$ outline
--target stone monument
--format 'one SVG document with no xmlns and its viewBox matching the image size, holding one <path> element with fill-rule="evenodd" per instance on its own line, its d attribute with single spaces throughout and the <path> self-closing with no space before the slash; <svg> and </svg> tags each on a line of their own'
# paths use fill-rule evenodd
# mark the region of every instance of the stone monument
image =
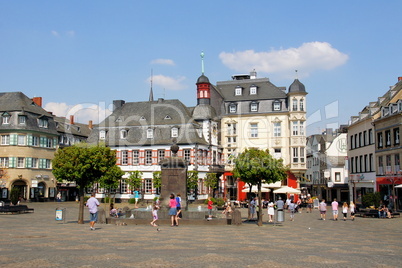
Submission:
<svg viewBox="0 0 402 268">
<path fill-rule="evenodd" d="M 174 138 L 171 148 L 171 157 L 163 159 L 160 163 L 161 169 L 161 192 L 160 196 L 161 208 L 168 208 L 169 204 L 170 194 L 173 193 L 176 197 L 178 193 L 181 195 L 182 205 L 181 203 L 182 209 L 187 209 L 187 165 L 183 158 L 178 157 L 177 154 L 179 147 L 175 139 Z"/>
</svg>

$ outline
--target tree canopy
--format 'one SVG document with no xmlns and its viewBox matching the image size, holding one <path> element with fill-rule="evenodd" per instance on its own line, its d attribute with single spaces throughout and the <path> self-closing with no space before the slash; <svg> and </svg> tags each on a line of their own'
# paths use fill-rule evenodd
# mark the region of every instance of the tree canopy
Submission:
<svg viewBox="0 0 402 268">
<path fill-rule="evenodd" d="M 121 172 L 120 168 L 116 166 L 116 156 L 114 151 L 109 148 L 102 145 L 91 146 L 87 144 L 83 143 L 68 147 L 60 148 L 56 151 L 54 159 L 52 161 L 53 173 L 58 181 L 64 181 L 75 182 L 79 188 L 80 204 L 78 223 L 83 223 L 84 198 L 85 188 L 89 188 L 92 187 L 94 183 L 101 182 L 105 185 L 116 184 L 116 180 L 120 179 L 123 173 Z"/>
<path fill-rule="evenodd" d="M 234 176 L 247 183 L 251 185 L 256 185 L 258 190 L 258 199 L 260 205 L 261 203 L 261 189 L 262 183 L 272 183 L 283 180 L 287 178 L 287 173 L 288 169 L 283 165 L 283 159 L 276 159 L 272 157 L 268 150 L 262 150 L 254 148 L 246 149 L 246 150 L 238 155 L 238 157 L 234 159 L 234 164 L 235 164 L 233 172 Z M 262 226 L 262 217 L 260 216 L 258 218 L 258 225 Z M 259 206 L 259 215 L 263 215 L 262 214 L 262 206 Z"/>
</svg>

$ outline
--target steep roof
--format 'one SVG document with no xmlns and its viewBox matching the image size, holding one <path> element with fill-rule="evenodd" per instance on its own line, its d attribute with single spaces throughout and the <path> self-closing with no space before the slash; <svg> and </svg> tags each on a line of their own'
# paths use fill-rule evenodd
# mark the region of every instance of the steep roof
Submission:
<svg viewBox="0 0 402 268">
<path fill-rule="evenodd" d="M 20 111 L 25 110 L 23 111 L 29 112 L 40 115 L 44 115 L 51 116 L 51 114 L 49 113 L 41 107 L 36 104 L 32 99 L 27 97 L 26 95 L 21 92 L 3 92 L 1 93 L 0 94 L 0 112 L 10 111 Z"/>
<path fill-rule="evenodd" d="M 260 78 L 258 79 L 253 79 L 237 80 L 217 82 L 217 88 L 220 92 L 226 101 L 248 101 L 257 99 L 261 100 L 274 99 L 287 98 L 286 92 L 281 88 L 276 86 L 270 82 L 268 78 Z M 235 90 L 238 86 L 242 87 L 243 91 L 242 95 L 238 96 L 235 95 Z M 257 87 L 257 95 L 250 95 L 250 87 L 255 86 Z"/>
</svg>

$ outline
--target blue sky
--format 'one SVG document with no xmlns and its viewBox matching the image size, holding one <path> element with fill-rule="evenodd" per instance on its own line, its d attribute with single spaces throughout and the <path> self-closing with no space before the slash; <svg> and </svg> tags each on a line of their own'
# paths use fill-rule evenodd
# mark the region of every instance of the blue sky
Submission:
<svg viewBox="0 0 402 268">
<path fill-rule="evenodd" d="M 236 1 L 12 1 L 0 0 L 0 92 L 21 91 L 29 97 L 43 96 L 44 107 L 60 116 L 75 115 L 77 121 L 86 123 L 91 119 L 96 122 L 107 114 L 113 100 L 146 101 L 149 96 L 151 69 L 153 73 L 154 98 L 179 99 L 188 106 L 196 105 L 196 80 L 201 74 L 200 52 L 205 52 L 205 73 L 211 82 L 230 80 L 233 74 L 248 73 L 255 68 L 259 77 L 269 77 L 271 82 L 277 86 L 289 86 L 297 76 L 307 88 L 308 134 L 320 133 L 325 127 L 334 127 L 347 123 L 351 115 L 356 115 L 371 101 L 375 101 L 397 82 L 397 77 L 402 75 L 402 41 L 400 13 L 402 6 L 402 1 Z"/>
</svg>

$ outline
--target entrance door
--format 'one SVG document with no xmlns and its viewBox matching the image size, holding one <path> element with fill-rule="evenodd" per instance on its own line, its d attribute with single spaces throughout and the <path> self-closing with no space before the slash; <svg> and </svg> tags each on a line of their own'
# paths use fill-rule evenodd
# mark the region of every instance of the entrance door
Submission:
<svg viewBox="0 0 402 268">
<path fill-rule="evenodd" d="M 25 200 L 28 198 L 27 193 L 27 185 L 25 181 L 21 180 L 18 180 L 14 182 L 11 188 L 15 188 L 19 189 L 19 196 Z"/>
</svg>

